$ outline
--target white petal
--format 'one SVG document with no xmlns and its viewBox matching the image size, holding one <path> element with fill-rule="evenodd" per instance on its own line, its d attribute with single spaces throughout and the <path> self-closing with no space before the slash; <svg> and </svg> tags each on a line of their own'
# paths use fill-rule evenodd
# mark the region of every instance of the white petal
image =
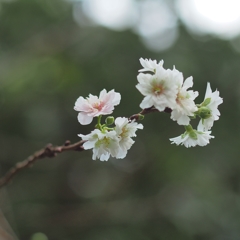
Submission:
<svg viewBox="0 0 240 240">
<path fill-rule="evenodd" d="M 183 87 L 186 91 L 189 87 L 190 89 L 193 85 L 193 77 L 191 77 L 193 76 L 189 77 L 184 81 Z"/>
<path fill-rule="evenodd" d="M 93 119 L 93 117 L 92 116 L 88 116 L 87 113 L 83 112 L 80 112 L 78 115 L 78 119 L 79 123 L 83 125 L 87 125 L 91 123 Z"/>
<path fill-rule="evenodd" d="M 110 153 L 105 153 L 107 154 L 102 154 L 100 157 L 100 161 L 108 161 L 108 160 L 110 157 Z"/>
<path fill-rule="evenodd" d="M 122 127 L 128 123 L 128 118 L 122 117 L 117 117 L 115 120 L 115 125 L 121 127 Z"/>
<path fill-rule="evenodd" d="M 153 100 L 151 96 L 146 96 L 142 101 L 140 105 L 141 108 L 143 109 L 148 108 L 153 106 L 154 104 Z"/>
<path fill-rule="evenodd" d="M 106 89 L 104 89 L 100 92 L 99 97 L 99 99 L 103 99 L 106 95 L 107 93 Z"/>
<path fill-rule="evenodd" d="M 112 104 L 114 105 L 118 105 L 120 102 L 121 98 L 121 94 L 119 93 L 115 93 L 114 100 L 113 98 Z"/>
<path fill-rule="evenodd" d="M 92 141 L 88 141 L 83 144 L 84 149 L 87 149 L 85 150 L 90 149 L 91 149 L 95 146 L 95 142 Z"/>
<path fill-rule="evenodd" d="M 209 82 L 208 81 L 207 85 L 205 97 L 204 99 L 211 97 L 212 93 L 211 87 Z"/>
</svg>

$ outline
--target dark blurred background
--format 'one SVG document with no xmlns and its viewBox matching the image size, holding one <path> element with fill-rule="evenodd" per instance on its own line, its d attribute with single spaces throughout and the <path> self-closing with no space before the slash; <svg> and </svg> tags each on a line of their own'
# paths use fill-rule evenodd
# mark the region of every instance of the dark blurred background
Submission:
<svg viewBox="0 0 240 240">
<path fill-rule="evenodd" d="M 171 121 L 169 115 L 164 113 L 155 113 L 147 115 L 143 122 L 144 130 L 138 131 L 136 141 L 125 159 L 111 159 L 107 162 L 93 161 L 91 151 L 63 153 L 56 158 L 44 159 L 18 174 L 12 183 L 0 190 L 1 222 L 1 232 L 8 231 L 12 237 L 0 239 L 41 240 L 214 240 L 240 240 L 240 161 L 239 157 L 240 57 L 240 22 L 239 1 L 190 0 L 163 1 L 159 0 L 91 0 L 87 1 L 35 0 L 0 0 L 0 9 L 0 171 L 1 176 L 12 166 L 47 144 L 61 145 L 68 139 L 75 142 L 80 140 L 77 134 L 88 134 L 95 125 L 81 126 L 77 120 L 77 113 L 72 109 L 78 96 L 97 95 L 104 87 L 108 90 L 114 89 L 122 95 L 121 103 L 114 111 L 113 116 L 129 116 L 140 111 L 139 105 L 143 97 L 135 87 L 137 81 L 136 77 L 140 68 L 139 58 L 164 59 L 164 67 L 171 68 L 175 65 L 177 69 L 183 72 L 185 78 L 193 75 L 194 87 L 200 94 L 195 102 L 202 103 L 207 82 L 210 82 L 213 90 L 218 89 L 225 102 L 219 108 L 221 112 L 220 120 L 215 122 L 212 133 L 215 137 L 208 146 L 188 149 L 182 146 L 171 145 L 169 138 L 183 134 L 184 128 Z"/>
</svg>

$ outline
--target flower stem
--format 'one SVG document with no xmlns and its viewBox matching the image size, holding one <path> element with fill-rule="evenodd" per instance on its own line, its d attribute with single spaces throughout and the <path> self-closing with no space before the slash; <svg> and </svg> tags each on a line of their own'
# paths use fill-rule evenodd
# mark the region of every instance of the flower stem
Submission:
<svg viewBox="0 0 240 240">
<path fill-rule="evenodd" d="M 102 128 L 101 121 L 102 115 L 98 116 L 97 128 L 98 127 L 102 132 L 103 129 Z"/>
</svg>

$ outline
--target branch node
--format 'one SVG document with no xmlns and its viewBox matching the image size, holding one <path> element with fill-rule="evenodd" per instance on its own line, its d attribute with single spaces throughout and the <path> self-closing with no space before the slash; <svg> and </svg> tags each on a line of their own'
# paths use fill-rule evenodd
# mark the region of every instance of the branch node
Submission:
<svg viewBox="0 0 240 240">
<path fill-rule="evenodd" d="M 64 144 L 64 146 L 68 146 L 72 143 L 71 142 L 70 140 L 66 140 Z"/>
<path fill-rule="evenodd" d="M 44 153 L 38 157 L 45 157 L 43 156 L 51 157 L 55 157 L 56 155 L 56 154 L 52 146 L 52 144 L 48 144 L 45 149 Z"/>
</svg>

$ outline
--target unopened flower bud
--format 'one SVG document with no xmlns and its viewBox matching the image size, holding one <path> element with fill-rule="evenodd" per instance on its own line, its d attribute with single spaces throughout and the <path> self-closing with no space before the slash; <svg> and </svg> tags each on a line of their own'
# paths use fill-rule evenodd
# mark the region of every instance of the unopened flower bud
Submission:
<svg viewBox="0 0 240 240">
<path fill-rule="evenodd" d="M 114 118 L 113 116 L 108 116 L 110 117 L 107 117 L 105 121 L 106 125 L 112 125 L 113 124 L 115 119 Z"/>
<path fill-rule="evenodd" d="M 138 114 L 138 120 L 143 120 L 144 119 L 144 115 L 140 114 Z"/>
<path fill-rule="evenodd" d="M 212 116 L 211 111 L 208 107 L 200 107 L 198 111 L 198 115 L 199 115 L 201 119 L 207 119 Z"/>
</svg>

